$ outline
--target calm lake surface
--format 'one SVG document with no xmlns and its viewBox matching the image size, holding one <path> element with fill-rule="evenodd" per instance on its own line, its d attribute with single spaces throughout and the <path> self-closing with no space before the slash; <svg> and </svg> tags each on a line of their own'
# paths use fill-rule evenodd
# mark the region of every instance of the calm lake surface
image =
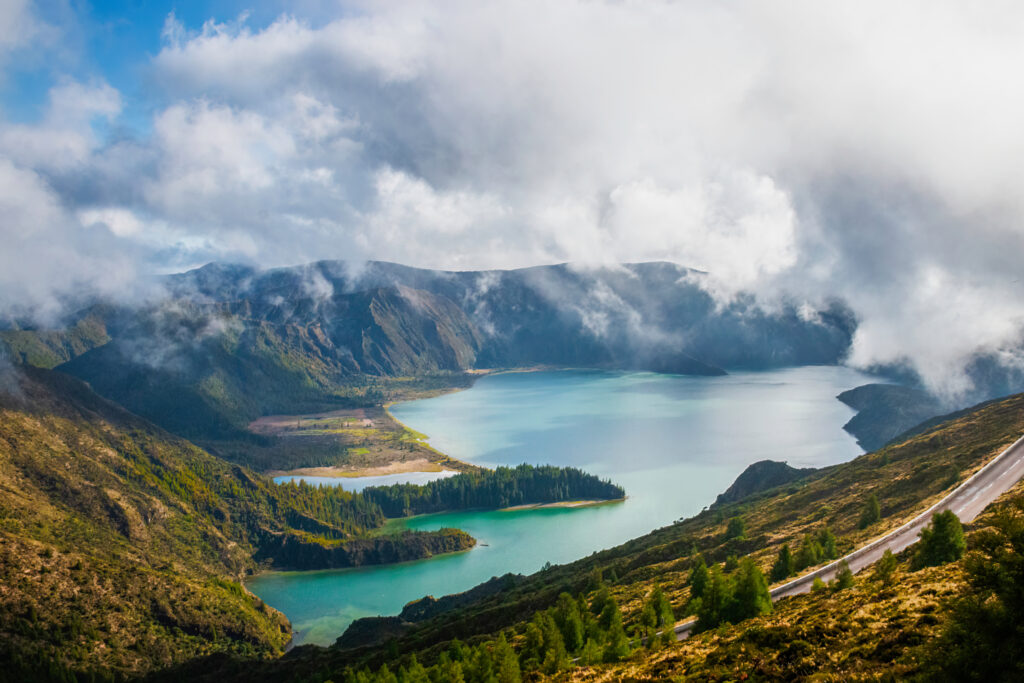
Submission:
<svg viewBox="0 0 1024 683">
<path fill-rule="evenodd" d="M 834 398 L 839 392 L 878 379 L 842 367 L 806 367 L 708 378 L 632 372 L 570 371 L 501 374 L 482 378 L 470 390 L 392 406 L 394 416 L 413 429 L 429 435 L 432 446 L 457 458 L 483 465 L 550 464 L 574 466 L 613 480 L 627 489 L 627 501 L 589 508 L 467 512 L 421 516 L 404 522 L 413 529 L 462 528 L 480 541 L 477 547 L 467 552 L 399 565 L 313 572 L 267 572 L 247 582 L 250 589 L 292 621 L 296 643 L 331 644 L 356 617 L 397 614 L 405 603 L 429 594 L 437 596 L 465 590 L 504 572 L 532 573 L 548 562 L 565 563 L 615 545 L 702 510 L 750 464 L 763 459 L 783 460 L 796 467 L 823 466 L 846 461 L 861 453 L 854 439 L 840 428 L 854 412 Z"/>
</svg>

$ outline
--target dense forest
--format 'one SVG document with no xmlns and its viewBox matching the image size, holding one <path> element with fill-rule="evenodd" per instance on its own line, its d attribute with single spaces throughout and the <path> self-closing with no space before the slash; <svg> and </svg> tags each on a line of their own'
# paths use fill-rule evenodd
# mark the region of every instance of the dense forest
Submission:
<svg viewBox="0 0 1024 683">
<path fill-rule="evenodd" d="M 424 485 L 402 484 L 364 489 L 363 496 L 380 506 L 388 517 L 399 517 L 444 511 L 478 508 L 502 508 L 526 504 L 537 504 L 576 500 L 613 500 L 623 498 L 626 494 L 621 487 L 575 468 L 523 465 L 514 468 L 499 467 L 492 471 L 467 472 L 449 478 L 437 480 Z"/>
</svg>

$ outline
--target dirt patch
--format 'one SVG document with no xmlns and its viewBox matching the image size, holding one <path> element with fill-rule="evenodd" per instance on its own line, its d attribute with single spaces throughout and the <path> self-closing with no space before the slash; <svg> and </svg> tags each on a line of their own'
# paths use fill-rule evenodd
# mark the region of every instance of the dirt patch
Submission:
<svg viewBox="0 0 1024 683">
<path fill-rule="evenodd" d="M 416 472 L 436 472 L 448 469 L 435 462 L 434 463 L 424 458 L 399 462 L 394 462 L 384 465 L 360 468 L 354 468 L 347 466 L 335 466 L 302 468 L 286 471 L 273 471 L 266 473 L 272 477 L 283 476 L 349 477 L 380 476 L 394 474 Z"/>
</svg>

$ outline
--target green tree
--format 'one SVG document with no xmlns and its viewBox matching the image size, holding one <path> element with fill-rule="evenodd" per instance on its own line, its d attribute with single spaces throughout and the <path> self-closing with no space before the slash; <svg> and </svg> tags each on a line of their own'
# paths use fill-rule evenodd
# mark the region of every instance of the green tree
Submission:
<svg viewBox="0 0 1024 683">
<path fill-rule="evenodd" d="M 736 571 L 739 567 L 739 561 L 738 557 L 734 554 L 729 554 L 724 563 L 723 569 L 726 573 L 730 573 Z"/>
<path fill-rule="evenodd" d="M 795 559 L 793 556 L 788 543 L 786 543 L 780 548 L 779 555 L 771 570 L 770 575 L 771 580 L 775 582 L 783 580 L 794 574 L 796 569 L 795 564 Z"/>
<path fill-rule="evenodd" d="M 693 562 L 693 567 L 690 574 L 689 583 L 691 590 L 691 599 L 701 597 L 709 580 L 709 575 L 708 568 L 704 559 L 703 555 L 697 555 Z"/>
<path fill-rule="evenodd" d="M 822 555 L 823 559 L 836 559 L 838 555 L 837 543 L 836 538 L 828 526 L 827 526 L 819 532 L 817 540 L 822 550 Z"/>
<path fill-rule="evenodd" d="M 858 523 L 859 529 L 865 529 L 881 520 L 882 519 L 880 504 L 876 494 L 872 493 L 866 501 Z"/>
<path fill-rule="evenodd" d="M 617 604 L 613 600 L 606 607 L 602 615 L 602 619 L 607 615 L 607 637 L 603 655 L 604 662 L 619 662 L 630 655 L 630 646 L 623 627 L 621 613 Z"/>
<path fill-rule="evenodd" d="M 728 615 L 730 621 L 738 622 L 748 618 L 770 613 L 772 609 L 772 603 L 766 579 L 757 564 L 750 557 L 744 557 L 734 579 L 733 598 L 731 607 Z"/>
<path fill-rule="evenodd" d="M 835 584 L 836 590 L 845 590 L 854 586 L 854 575 L 846 560 L 842 560 L 839 564 L 835 577 Z"/>
<path fill-rule="evenodd" d="M 443 652 L 439 657 L 436 665 L 432 667 L 435 680 L 447 683 L 465 683 L 464 671 L 460 661 L 453 661 L 447 652 Z"/>
<path fill-rule="evenodd" d="M 582 620 L 579 610 L 578 604 L 572 596 L 564 592 L 559 597 L 556 605 L 555 620 L 561 633 L 566 650 L 571 653 L 577 652 L 582 646 L 584 642 L 584 632 Z"/>
<path fill-rule="evenodd" d="M 491 653 L 485 643 L 483 643 L 473 649 L 471 655 L 463 664 L 465 675 L 470 681 L 478 681 L 486 683 L 495 683 L 495 668 Z"/>
<path fill-rule="evenodd" d="M 699 601 L 696 606 L 697 616 L 697 630 L 713 629 L 725 621 L 732 601 L 732 586 L 716 564 L 710 568 L 708 582 Z"/>
<path fill-rule="evenodd" d="M 547 674 L 554 674 L 568 666 L 568 654 L 560 630 L 551 615 L 545 613 L 542 618 L 542 630 L 544 638 L 544 656 L 540 668 Z"/>
<path fill-rule="evenodd" d="M 521 683 L 521 672 L 518 660 L 513 650 L 505 638 L 504 634 L 500 634 L 494 645 L 492 656 L 497 666 L 497 683 Z"/>
<path fill-rule="evenodd" d="M 809 533 L 803 537 L 796 559 L 796 566 L 799 571 L 818 564 L 822 561 L 823 550 L 821 546 L 813 535 Z"/>
<path fill-rule="evenodd" d="M 607 586 L 602 586 L 596 593 L 590 604 L 590 610 L 592 614 L 601 614 L 605 606 L 612 598 L 609 590 Z"/>
<path fill-rule="evenodd" d="M 827 587 L 824 581 L 819 577 L 815 577 L 812 583 L 811 590 L 812 593 L 816 593 L 821 591 L 826 590 Z"/>
<path fill-rule="evenodd" d="M 745 536 L 745 522 L 741 517 L 736 516 L 729 519 L 727 526 L 725 540 L 740 539 Z"/>
<path fill-rule="evenodd" d="M 881 559 L 876 563 L 872 574 L 872 578 L 877 581 L 881 582 L 883 586 L 888 587 L 892 585 L 895 579 L 895 574 L 897 567 L 897 561 L 891 550 L 887 549 Z"/>
<path fill-rule="evenodd" d="M 642 609 L 639 621 L 638 635 L 646 644 L 649 649 L 655 649 L 659 648 L 661 644 L 661 640 L 655 636 L 657 629 L 657 616 L 651 604 L 647 602 Z"/>
<path fill-rule="evenodd" d="M 409 667 L 401 672 L 399 676 L 403 683 L 430 683 L 430 679 L 426 668 L 419 662 L 414 653 L 411 657 Z"/>
<path fill-rule="evenodd" d="M 603 652 L 601 647 L 594 638 L 588 638 L 580 653 L 579 659 L 579 663 L 585 666 L 600 663 L 603 658 Z"/>
<path fill-rule="evenodd" d="M 657 628 L 661 633 L 660 637 L 663 644 L 667 645 L 675 642 L 675 614 L 670 602 L 661 587 L 656 585 L 650 597 L 650 603 L 657 616 Z"/>
<path fill-rule="evenodd" d="M 920 536 L 920 542 L 915 557 L 914 564 L 917 569 L 926 566 L 935 566 L 956 560 L 963 556 L 966 549 L 966 542 L 961 522 L 957 516 L 950 509 L 942 512 L 933 514 L 931 524 L 922 530 Z"/>
<path fill-rule="evenodd" d="M 600 567 L 593 568 L 588 576 L 587 592 L 595 591 L 605 586 L 602 571 Z"/>
<path fill-rule="evenodd" d="M 531 671 L 539 669 L 544 659 L 545 652 L 544 647 L 544 637 L 540 613 L 537 613 L 525 629 L 525 640 L 520 652 L 520 663 L 523 670 Z"/>
<path fill-rule="evenodd" d="M 398 683 L 397 678 L 389 669 L 386 664 L 382 664 L 380 668 L 376 673 L 374 681 L 381 683 Z"/>
<path fill-rule="evenodd" d="M 975 533 L 972 539 L 972 550 L 963 561 L 966 582 L 951 605 L 951 613 L 944 630 L 931 650 L 930 657 L 933 680 L 980 681 L 1010 682 L 1024 680 L 1024 626 L 1020 617 L 1024 612 L 1024 499 L 1017 499 L 1013 506 L 999 511 L 985 528 Z"/>
</svg>

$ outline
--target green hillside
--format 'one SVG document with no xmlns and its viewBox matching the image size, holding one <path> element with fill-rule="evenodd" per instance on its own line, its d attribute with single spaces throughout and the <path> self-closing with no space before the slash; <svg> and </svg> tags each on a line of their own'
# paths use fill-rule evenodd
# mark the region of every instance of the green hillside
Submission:
<svg viewBox="0 0 1024 683">
<path fill-rule="evenodd" d="M 367 561 L 410 559 L 470 546 L 473 539 L 455 530 L 367 540 L 367 532 L 385 521 L 379 506 L 336 488 L 279 486 L 243 468 L 225 462 L 99 398 L 78 380 L 53 372 L 28 368 L 21 372 L 6 371 L 0 401 L 0 656 L 27 680 L 51 670 L 57 681 L 67 671 L 100 671 L 111 674 L 138 673 L 215 651 L 265 657 L 280 654 L 291 633 L 286 620 L 243 589 L 238 580 L 257 568 L 256 555 L 264 562 L 310 568 L 338 565 L 340 555 L 373 554 Z M 302 555 L 302 548 L 322 550 Z"/>
</svg>

